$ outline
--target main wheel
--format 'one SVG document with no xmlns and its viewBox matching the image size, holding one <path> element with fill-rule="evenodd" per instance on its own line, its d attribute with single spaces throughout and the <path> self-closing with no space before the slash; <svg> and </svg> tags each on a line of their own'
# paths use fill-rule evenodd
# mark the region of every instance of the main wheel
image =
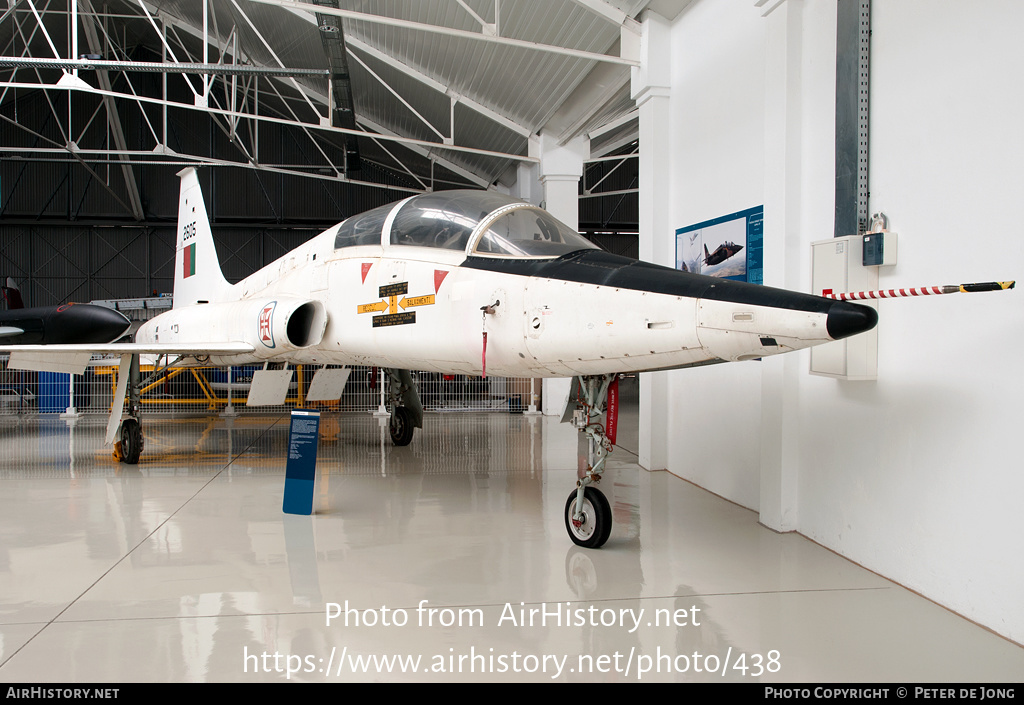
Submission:
<svg viewBox="0 0 1024 705">
<path fill-rule="evenodd" d="M 140 423 L 136 418 L 128 418 L 122 421 L 120 434 L 121 446 L 121 462 L 129 464 L 137 464 L 141 455 L 144 445 L 144 441 Z"/>
<path fill-rule="evenodd" d="M 394 445 L 399 446 L 406 446 L 411 442 L 415 429 L 411 412 L 406 407 L 396 406 L 393 410 L 390 420 L 389 429 L 391 439 Z"/>
<path fill-rule="evenodd" d="M 574 543 L 585 548 L 599 548 L 606 542 L 610 535 L 612 524 L 612 517 L 610 505 L 602 492 L 596 488 L 588 486 L 584 491 L 584 495 L 581 520 L 577 523 L 574 519 L 577 499 L 577 490 L 573 490 L 567 498 L 564 515 L 567 532 Z"/>
</svg>

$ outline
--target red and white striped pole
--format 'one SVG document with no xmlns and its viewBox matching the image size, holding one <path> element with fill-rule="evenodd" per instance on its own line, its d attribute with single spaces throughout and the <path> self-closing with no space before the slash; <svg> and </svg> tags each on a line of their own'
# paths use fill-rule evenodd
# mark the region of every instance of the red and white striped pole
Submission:
<svg viewBox="0 0 1024 705">
<path fill-rule="evenodd" d="M 834 293 L 832 289 L 825 289 L 822 293 L 823 297 L 838 300 L 866 300 L 911 297 L 959 293 L 968 293 L 1005 290 L 1015 288 L 1015 281 L 1007 281 L 1005 282 L 993 282 L 900 289 L 838 293 Z"/>
</svg>

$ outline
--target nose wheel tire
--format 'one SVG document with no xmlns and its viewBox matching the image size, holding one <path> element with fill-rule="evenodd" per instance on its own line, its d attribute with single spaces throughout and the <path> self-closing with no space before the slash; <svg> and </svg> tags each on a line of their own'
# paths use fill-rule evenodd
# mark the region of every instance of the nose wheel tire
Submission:
<svg viewBox="0 0 1024 705">
<path fill-rule="evenodd" d="M 396 406 L 393 410 L 390 420 L 389 427 L 390 436 L 394 445 L 399 446 L 406 446 L 412 441 L 415 428 L 412 414 L 406 407 Z"/>
<path fill-rule="evenodd" d="M 573 519 L 576 512 L 577 490 L 573 490 L 567 498 L 564 515 L 567 532 L 575 544 L 585 548 L 600 548 L 609 538 L 612 526 L 612 517 L 610 505 L 602 492 L 593 487 L 587 486 L 584 492 L 582 515 L 579 520 Z"/>
</svg>

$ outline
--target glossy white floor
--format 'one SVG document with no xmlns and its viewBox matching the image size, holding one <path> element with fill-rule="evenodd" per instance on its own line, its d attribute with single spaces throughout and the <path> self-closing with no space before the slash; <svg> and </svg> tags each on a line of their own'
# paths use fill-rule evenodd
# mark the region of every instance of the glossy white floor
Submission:
<svg viewBox="0 0 1024 705">
<path fill-rule="evenodd" d="M 303 681 L 515 681 L 1010 682 L 1024 675 L 1023 649 L 795 535 L 778 535 L 758 525 L 756 515 L 663 472 L 640 471 L 626 441 L 614 454 L 602 485 L 612 502 L 615 526 L 607 546 L 597 551 L 577 549 L 567 538 L 561 514 L 575 477 L 576 434 L 552 419 L 500 414 L 434 414 L 409 448 L 392 448 L 368 415 L 323 416 L 319 460 L 322 478 L 312 517 L 283 515 L 281 507 L 288 418 L 148 419 L 144 461 L 134 468 L 115 464 L 101 443 L 103 419 L 85 417 L 72 428 L 59 419 L 0 418 L 0 682 Z"/>
</svg>

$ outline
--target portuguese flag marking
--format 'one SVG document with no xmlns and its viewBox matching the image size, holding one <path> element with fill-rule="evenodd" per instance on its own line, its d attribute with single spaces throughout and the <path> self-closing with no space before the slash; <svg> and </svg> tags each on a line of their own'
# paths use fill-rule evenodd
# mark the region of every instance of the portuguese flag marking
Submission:
<svg viewBox="0 0 1024 705">
<path fill-rule="evenodd" d="M 183 254 L 183 277 L 187 278 L 195 274 L 195 244 L 193 243 L 184 249 Z"/>
</svg>

